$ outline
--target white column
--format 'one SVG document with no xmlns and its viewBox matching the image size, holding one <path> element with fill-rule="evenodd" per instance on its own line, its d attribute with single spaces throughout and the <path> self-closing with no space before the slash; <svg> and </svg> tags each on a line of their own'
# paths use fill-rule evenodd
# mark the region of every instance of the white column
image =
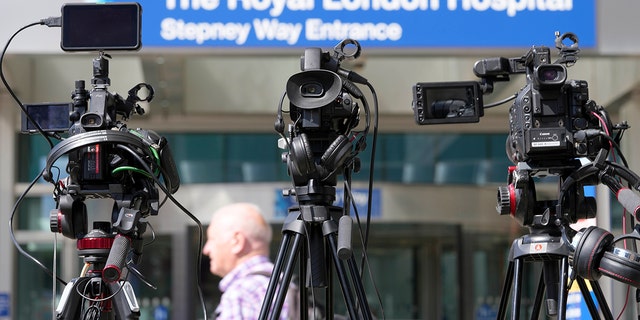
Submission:
<svg viewBox="0 0 640 320">
<path fill-rule="evenodd" d="M 16 139 L 15 125 L 17 110 L 14 102 L 6 92 L 0 90 L 0 229 L 0 295 L 8 294 L 10 300 L 9 319 L 15 314 L 15 308 L 16 296 L 13 289 L 15 286 L 15 272 L 14 268 L 15 258 L 15 249 L 9 235 L 9 221 L 12 207 L 15 201 L 14 194 L 14 187 L 16 175 L 15 148 L 15 137 Z M 7 319 L 0 316 L 0 319 Z"/>
</svg>

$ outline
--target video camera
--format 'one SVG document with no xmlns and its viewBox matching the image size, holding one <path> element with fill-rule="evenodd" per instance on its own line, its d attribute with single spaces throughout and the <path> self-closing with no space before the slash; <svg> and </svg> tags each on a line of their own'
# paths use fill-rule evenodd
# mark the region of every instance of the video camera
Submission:
<svg viewBox="0 0 640 320">
<path fill-rule="evenodd" d="M 325 52 L 318 48 L 307 48 L 301 58 L 301 72 L 290 77 L 286 85 L 286 94 L 290 102 L 289 109 L 290 117 L 293 122 L 289 128 L 289 152 L 283 155 L 283 161 L 287 163 L 288 171 L 296 186 L 303 186 L 313 179 L 328 185 L 336 185 L 336 176 L 342 172 L 346 160 L 353 159 L 357 151 L 364 149 L 364 136 L 359 140 L 354 151 L 350 135 L 353 129 L 358 125 L 360 108 L 356 100 L 363 97 L 362 92 L 350 81 L 367 81 L 353 72 L 342 69 L 339 64 L 345 59 L 357 59 L 361 49 L 359 43 L 354 40 L 346 39 L 336 46 L 333 53 Z M 282 116 L 282 106 L 278 110 L 278 117 L 275 128 L 281 134 L 285 131 Z M 352 52 L 348 52 L 352 46 L 356 48 Z"/>
<path fill-rule="evenodd" d="M 109 91 L 109 56 L 104 50 L 138 50 L 141 46 L 141 6 L 137 3 L 89 4 L 63 4 L 60 24 L 62 28 L 61 47 L 64 51 L 98 51 L 98 57 L 93 60 L 91 90 L 85 90 L 85 80 L 76 80 L 70 103 L 45 103 L 25 105 L 22 122 L 22 133 L 37 133 L 62 139 L 48 153 L 43 178 L 54 185 L 54 197 L 58 206 L 50 212 L 50 231 L 78 240 L 79 253 L 96 266 L 94 273 L 101 274 L 104 281 L 111 284 L 119 281 L 129 253 L 134 251 L 134 265 L 141 254 L 142 235 L 147 227 L 146 216 L 157 215 L 159 207 L 159 185 L 168 196 L 179 189 L 180 180 L 167 140 L 152 130 L 127 128 L 126 121 L 134 114 L 142 115 L 145 111 L 138 103 L 153 100 L 154 91 L 151 85 L 142 82 L 129 90 L 126 98 Z M 89 227 L 85 199 L 111 198 L 115 202 L 108 221 L 96 221 Z M 67 155 L 66 178 L 58 178 L 59 170 L 55 170 L 57 160 Z M 96 232 L 106 239 L 99 244 L 94 240 Z M 72 306 L 63 313 L 76 313 L 76 307 Z"/>
<path fill-rule="evenodd" d="M 416 121 L 419 125 L 478 122 L 484 114 L 483 94 L 492 93 L 495 81 L 510 81 L 509 75 L 526 73 L 526 84 L 517 94 L 509 112 L 510 131 L 507 143 L 507 155 L 513 163 L 524 162 L 535 168 L 552 168 L 565 165 L 565 161 L 578 157 L 594 158 L 605 143 L 604 139 L 597 134 L 601 127 L 598 117 L 593 115 L 600 113 L 603 108 L 589 99 L 588 86 L 587 82 L 582 80 L 567 80 L 567 70 L 565 66 L 571 66 L 577 61 L 579 50 L 577 36 L 571 33 L 560 34 L 556 33 L 555 45 L 559 50 L 560 59 L 551 64 L 550 49 L 544 46 L 535 46 L 522 56 L 514 58 L 495 57 L 477 61 L 472 70 L 482 81 L 426 83 L 417 83 L 413 88 L 413 99 L 412 106 Z M 573 42 L 568 46 L 564 41 Z"/>
<path fill-rule="evenodd" d="M 536 198 L 535 182 L 539 178 L 556 176 L 563 182 L 582 167 L 582 160 L 594 161 L 597 157 L 606 158 L 606 154 L 620 139 L 625 126 L 612 124 L 605 109 L 589 99 L 588 84 L 583 80 L 567 80 L 567 67 L 577 63 L 579 50 L 577 36 L 572 33 L 555 33 L 555 45 L 559 52 L 559 59 L 552 63 L 550 49 L 544 46 L 534 46 L 521 57 L 511 58 L 497 57 L 478 60 L 472 70 L 482 80 L 457 82 L 417 83 L 413 88 L 413 99 L 412 106 L 416 122 L 420 125 L 478 122 L 484 114 L 484 109 L 514 100 L 509 110 L 509 132 L 506 143 L 506 155 L 514 164 L 508 171 L 508 185 L 498 188 L 496 209 L 501 214 L 509 214 L 524 226 L 545 227 L 554 219 L 560 219 L 572 223 L 585 218 L 593 218 L 596 213 L 595 199 L 586 195 L 584 186 L 598 184 L 598 177 L 590 176 L 575 183 L 566 184 L 567 188 L 556 201 L 543 201 Z M 512 97 L 490 105 L 484 105 L 483 95 L 493 93 L 494 82 L 509 81 L 512 74 L 526 74 L 526 84 Z M 609 136 L 617 132 L 617 137 Z"/>
<path fill-rule="evenodd" d="M 366 79 L 340 65 L 346 59 L 356 59 L 360 54 L 361 47 L 356 40 L 346 39 L 335 46 L 333 52 L 326 52 L 318 48 L 306 48 L 301 59 L 301 72 L 291 75 L 286 84 L 286 91 L 279 103 L 275 129 L 279 136 L 278 147 L 284 150 L 282 160 L 286 165 L 293 184 L 292 188 L 285 189 L 282 196 L 294 196 L 297 204 L 289 207 L 283 226 L 282 244 L 277 256 L 258 319 L 278 319 L 286 297 L 286 289 L 292 279 L 292 271 L 298 257 L 300 266 L 299 285 L 302 310 L 307 310 L 307 305 L 320 315 L 333 314 L 332 277 L 330 271 L 336 270 L 347 309 L 352 319 L 371 319 L 371 314 L 360 278 L 352 276 L 359 274 L 351 248 L 351 231 L 353 224 L 350 213 L 352 206 L 357 213 L 351 192 L 351 173 L 360 171 L 360 161 L 357 156 L 365 147 L 365 142 L 370 122 L 370 111 L 365 97 L 355 83 L 367 85 L 375 98 L 375 92 Z M 335 205 L 338 176 L 342 176 L 344 184 L 343 207 Z M 309 305 L 306 297 L 315 295 L 315 290 L 320 290 L 319 295 L 325 299 L 316 311 L 315 301 Z M 360 99 L 365 115 L 365 125 L 361 131 L 356 130 L 360 120 L 360 105 L 355 101 Z M 291 121 L 285 134 L 284 112 L 289 112 Z M 289 100 L 289 110 L 282 110 L 285 97 Z M 306 311 L 300 313 L 306 320 Z M 343 261 L 347 262 L 348 274 Z"/>
</svg>

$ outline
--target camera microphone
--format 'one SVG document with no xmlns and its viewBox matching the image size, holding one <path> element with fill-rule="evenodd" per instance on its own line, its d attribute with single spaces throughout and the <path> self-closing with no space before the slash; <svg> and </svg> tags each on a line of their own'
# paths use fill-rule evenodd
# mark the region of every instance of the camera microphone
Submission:
<svg viewBox="0 0 640 320">
<path fill-rule="evenodd" d="M 640 197 L 637 193 L 630 189 L 624 186 L 613 177 L 610 175 L 605 173 L 600 176 L 600 180 L 606 185 L 607 185 L 612 192 L 616 194 L 616 198 L 623 208 L 632 214 L 637 220 L 640 216 Z"/>
<path fill-rule="evenodd" d="M 353 71 L 348 70 L 338 67 L 337 70 L 333 70 L 341 76 L 347 79 L 356 83 L 365 84 L 365 86 L 368 82 L 368 80 L 362 76 Z"/>
<path fill-rule="evenodd" d="M 634 217 L 639 218 L 640 210 L 640 197 L 632 190 L 628 188 L 622 188 L 616 193 L 616 197 L 620 204 L 628 211 L 633 214 Z"/>
<path fill-rule="evenodd" d="M 352 95 L 357 99 L 361 99 L 364 95 L 360 89 L 350 81 L 347 80 L 342 82 L 344 88 Z"/>
</svg>

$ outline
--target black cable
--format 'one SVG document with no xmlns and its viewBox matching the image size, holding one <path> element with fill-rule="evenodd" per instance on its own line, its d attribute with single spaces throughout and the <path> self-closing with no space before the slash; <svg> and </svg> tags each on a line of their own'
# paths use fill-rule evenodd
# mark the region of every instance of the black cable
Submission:
<svg viewBox="0 0 640 320">
<path fill-rule="evenodd" d="M 7 42 L 0 55 L 0 78 L 10 94 L 17 103 L 28 119 L 34 124 L 38 131 L 47 141 L 51 149 L 54 145 L 50 138 L 50 135 L 59 138 L 55 133 L 50 134 L 45 132 L 37 122 L 28 113 L 22 102 L 11 88 L 6 80 L 2 68 L 5 55 L 9 45 L 16 35 L 30 27 L 37 25 L 46 25 L 50 27 L 61 27 L 61 17 L 51 17 L 27 25 L 21 28 L 12 35 Z M 199 243 L 196 270 L 198 292 L 205 320 L 207 319 L 207 313 L 201 286 L 199 282 L 200 276 L 200 268 L 204 235 L 203 228 L 199 220 L 192 214 L 174 198 L 166 187 L 162 184 L 142 158 L 138 156 L 136 152 L 127 147 L 125 148 L 140 162 L 151 175 L 154 181 L 165 193 L 167 197 L 196 223 L 199 231 Z M 39 175 L 33 180 L 25 191 L 20 196 L 13 207 L 9 222 L 10 236 L 17 249 L 21 254 L 30 259 L 44 270 L 50 275 L 65 285 L 68 284 L 63 280 L 54 274 L 42 263 L 22 249 L 16 239 L 13 230 L 13 220 L 19 206 L 26 195 L 37 181 L 43 176 L 43 170 Z M 52 183 L 57 186 L 57 182 Z"/>
<path fill-rule="evenodd" d="M 51 148 L 53 147 L 53 143 L 49 137 L 49 136 L 41 127 L 31 116 L 27 111 L 23 104 L 13 90 L 9 85 L 5 77 L 3 70 L 3 64 L 5 55 L 8 48 L 13 39 L 22 31 L 30 27 L 38 25 L 46 25 L 47 21 L 44 19 L 38 22 L 34 22 L 22 27 L 13 34 L 9 39 L 5 45 L 0 56 L 0 78 L 9 93 L 16 102 L 22 111 L 26 116 L 30 122 L 34 124 L 39 133 L 46 139 L 48 143 Z M 50 21 L 53 18 L 49 18 Z"/>
<path fill-rule="evenodd" d="M 368 209 L 366 221 L 366 230 L 364 242 L 364 250 L 366 251 L 368 244 L 370 224 L 371 222 L 371 212 L 372 200 L 373 186 L 374 174 L 375 158 L 377 141 L 378 129 L 378 99 L 377 94 L 373 86 L 367 81 L 367 86 L 370 90 L 374 100 L 373 107 L 374 105 L 374 114 L 373 135 L 372 148 L 371 150 L 370 163 L 368 185 L 368 191 L 369 195 L 367 200 L 368 202 Z"/>
<path fill-rule="evenodd" d="M 485 109 L 490 108 L 501 105 L 514 99 L 517 98 L 517 94 L 515 94 L 513 95 L 493 103 L 487 104 L 486 104 L 483 106 Z"/>
<path fill-rule="evenodd" d="M 151 173 L 151 176 L 154 181 L 174 204 L 188 216 L 192 221 L 196 223 L 199 235 L 198 238 L 198 246 L 196 266 L 197 291 L 203 312 L 204 319 L 207 320 L 207 316 L 206 305 L 205 305 L 203 292 L 200 284 L 201 274 L 200 266 L 202 259 L 202 252 L 204 235 L 203 226 L 197 217 L 196 217 L 178 201 L 173 196 L 170 192 L 153 173 L 152 169 L 147 164 L 135 151 L 128 147 L 123 145 L 117 145 L 122 149 L 130 153 L 138 161 L 147 172 Z"/>
<path fill-rule="evenodd" d="M 17 30 L 8 40 L 0 54 L 0 79 L 13 99 L 17 102 L 22 111 L 35 126 L 40 134 L 46 139 L 50 147 L 53 148 L 53 143 L 46 132 L 45 133 L 38 123 L 29 115 L 21 101 L 8 83 L 3 71 L 4 58 L 11 42 L 20 32 L 30 27 L 38 25 L 46 25 L 52 27 L 59 26 L 60 18 L 47 18 L 24 26 Z M 18 208 L 30 190 L 41 177 L 43 172 L 41 171 L 37 177 L 31 182 L 27 188 L 19 197 L 13 207 L 9 221 L 9 233 L 13 243 L 20 254 L 31 260 L 48 274 L 53 277 L 66 286 L 66 282 L 53 273 L 51 270 L 38 260 L 22 249 L 20 245 L 16 240 L 13 228 L 13 220 Z"/>
<path fill-rule="evenodd" d="M 13 220 L 18 208 L 28 193 L 35 184 L 42 176 L 42 171 L 28 186 L 26 190 L 19 196 L 12 209 L 9 221 L 9 234 L 11 239 L 19 253 L 31 260 L 42 269 L 49 275 L 56 278 L 59 282 L 65 285 L 68 283 L 56 275 L 54 275 L 52 271 L 37 259 L 24 250 L 20 245 L 15 237 L 13 226 Z"/>
</svg>

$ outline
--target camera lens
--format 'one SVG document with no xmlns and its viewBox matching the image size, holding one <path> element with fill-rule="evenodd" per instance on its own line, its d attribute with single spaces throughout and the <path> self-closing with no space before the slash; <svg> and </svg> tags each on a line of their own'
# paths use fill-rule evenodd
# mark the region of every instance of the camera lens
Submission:
<svg viewBox="0 0 640 320">
<path fill-rule="evenodd" d="M 541 71 L 540 77 L 542 81 L 549 81 L 556 80 L 558 77 L 558 70 L 554 69 L 545 69 Z"/>
<path fill-rule="evenodd" d="M 310 82 L 312 83 L 307 83 L 303 84 L 300 88 L 301 92 L 302 97 L 319 97 L 323 95 L 324 93 L 323 87 L 320 83 L 314 82 Z"/>
</svg>

